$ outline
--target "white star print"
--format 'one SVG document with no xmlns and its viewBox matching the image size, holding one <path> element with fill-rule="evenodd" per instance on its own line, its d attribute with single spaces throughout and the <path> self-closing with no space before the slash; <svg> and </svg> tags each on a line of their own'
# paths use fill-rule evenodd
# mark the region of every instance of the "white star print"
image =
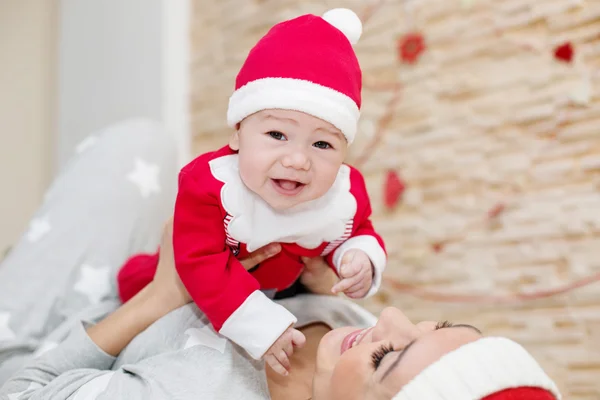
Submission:
<svg viewBox="0 0 600 400">
<path fill-rule="evenodd" d="M 19 400 L 23 394 L 41 388 L 42 386 L 41 384 L 33 382 L 31 382 L 28 387 L 28 388 L 20 392 L 9 394 L 8 397 L 9 400 Z"/>
<path fill-rule="evenodd" d="M 99 376 L 91 380 L 79 388 L 75 393 L 74 400 L 95 400 L 106 388 L 115 372 L 111 371 Z"/>
<path fill-rule="evenodd" d="M 34 219 L 30 222 L 29 230 L 26 234 L 27 239 L 31 242 L 37 242 L 48 233 L 51 229 L 51 225 L 46 217 Z"/>
<path fill-rule="evenodd" d="M 83 294 L 86 295 L 91 303 L 96 304 L 100 302 L 110 291 L 110 269 L 108 266 L 96 268 L 86 264 L 81 266 L 81 273 L 80 278 L 74 287 L 74 290 Z"/>
<path fill-rule="evenodd" d="M 5 341 L 12 340 L 16 338 L 15 333 L 9 328 L 9 323 L 11 316 L 8 312 L 0 312 L 0 342 Z"/>
<path fill-rule="evenodd" d="M 34 353 L 32 357 L 36 358 L 58 346 L 58 343 L 50 341 L 46 341 L 41 344 Z"/>
<path fill-rule="evenodd" d="M 158 178 L 159 172 L 159 165 L 148 163 L 139 158 L 136 158 L 134 170 L 127 175 L 127 179 L 135 184 L 140 190 L 142 197 L 146 198 L 153 193 L 160 193 L 161 190 Z"/>
<path fill-rule="evenodd" d="M 184 349 L 200 345 L 212 348 L 218 351 L 223 354 L 225 350 L 226 343 L 227 343 L 226 339 L 215 333 L 213 329 L 209 326 L 205 326 L 201 329 L 195 328 L 186 329 L 185 334 L 189 336 L 184 346 Z"/>
<path fill-rule="evenodd" d="M 87 137 L 83 140 L 77 145 L 75 150 L 77 154 L 79 154 L 96 144 L 98 140 L 97 136 L 92 135 Z"/>
</svg>

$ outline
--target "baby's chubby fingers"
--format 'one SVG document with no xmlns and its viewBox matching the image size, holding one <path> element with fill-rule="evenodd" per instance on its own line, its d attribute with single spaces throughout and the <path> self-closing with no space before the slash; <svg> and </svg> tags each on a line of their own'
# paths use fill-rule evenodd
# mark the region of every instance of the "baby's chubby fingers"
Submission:
<svg viewBox="0 0 600 400">
<path fill-rule="evenodd" d="M 288 372 L 289 366 L 289 360 L 288 358 L 288 364 L 287 362 L 288 368 L 284 367 L 284 366 L 280 361 L 278 357 L 271 353 L 270 353 L 265 356 L 265 360 L 270 367 L 276 372 L 283 376 L 286 376 L 290 373 Z M 281 353 L 285 354 L 281 349 Z M 287 359 L 287 356 L 285 356 L 285 359 Z M 283 358 L 281 355 L 279 356 Z"/>
<path fill-rule="evenodd" d="M 355 251 L 348 251 L 343 257 L 341 262 L 340 273 L 341 278 L 349 278 L 354 276 L 360 273 L 361 269 L 361 264 L 360 260 L 356 255 Z"/>
<path fill-rule="evenodd" d="M 296 329 L 292 329 L 292 340 L 293 346 L 300 348 L 301 348 L 305 345 L 306 339 L 305 335 L 300 331 Z"/>
<path fill-rule="evenodd" d="M 336 294 L 339 293 L 347 291 L 350 288 L 359 283 L 360 283 L 360 275 L 356 275 L 350 278 L 344 279 L 343 279 L 335 285 L 332 288 L 332 293 Z"/>
<path fill-rule="evenodd" d="M 356 283 L 344 290 L 344 292 L 347 296 L 350 293 L 358 291 L 365 288 L 366 287 L 370 287 L 371 281 L 370 279 L 363 277 L 359 277 L 361 278 L 357 279 Z"/>
<path fill-rule="evenodd" d="M 347 297 L 354 299 L 359 299 L 365 297 L 369 290 L 369 287 L 360 285 L 362 286 L 356 287 L 356 286 L 344 292 Z"/>
</svg>

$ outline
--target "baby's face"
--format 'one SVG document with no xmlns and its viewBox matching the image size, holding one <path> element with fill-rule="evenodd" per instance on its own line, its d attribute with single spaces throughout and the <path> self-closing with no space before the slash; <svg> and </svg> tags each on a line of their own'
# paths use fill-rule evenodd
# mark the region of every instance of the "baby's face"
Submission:
<svg viewBox="0 0 600 400">
<path fill-rule="evenodd" d="M 248 117 L 241 122 L 239 129 L 230 139 L 230 147 L 234 150 L 239 150 L 239 161 L 240 175 L 245 185 L 263 199 L 276 210 L 284 210 L 321 197 L 330 189 L 346 156 L 348 144 L 342 133 L 330 123 L 304 113 L 296 111 L 271 109 L 258 112 Z"/>
</svg>

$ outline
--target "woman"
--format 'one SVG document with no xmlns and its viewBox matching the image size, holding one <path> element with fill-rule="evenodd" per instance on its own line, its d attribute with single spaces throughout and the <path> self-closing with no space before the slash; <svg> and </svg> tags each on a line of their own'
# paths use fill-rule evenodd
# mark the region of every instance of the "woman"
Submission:
<svg viewBox="0 0 600 400">
<path fill-rule="evenodd" d="M 26 274 L 44 273 L 38 262 L 26 262 L 23 247 L 29 248 L 30 257 L 37 256 L 28 243 L 20 243 L 0 269 L 1 310 L 25 307 L 37 311 L 37 316 L 22 317 L 17 325 L 9 323 L 0 339 L 0 369 L 14 368 L 26 358 L 31 347 L 48 348 L 48 340 L 39 341 L 38 337 L 64 338 L 65 332 L 71 330 L 68 339 L 29 362 L 26 368 L 18 370 L 0 389 L 0 398 L 17 399 L 39 398 L 64 399 L 166 398 L 247 399 L 430 399 L 554 399 L 560 397 L 553 383 L 521 347 L 505 339 L 495 338 L 483 339 L 475 327 L 428 322 L 413 325 L 398 309 L 386 308 L 377 321 L 360 307 L 337 297 L 308 295 L 285 299 L 280 302 L 297 316 L 307 338 L 306 346 L 294 353 L 289 377 L 280 377 L 245 355 L 244 351 L 215 334 L 204 317 L 189 299 L 174 270 L 170 249 L 170 234 L 167 228 L 162 241 L 162 256 L 153 282 L 108 317 L 103 316 L 115 309 L 114 292 L 103 301 L 98 289 L 86 291 L 100 299 L 93 308 L 77 308 L 77 296 L 71 295 L 66 284 L 66 294 L 47 298 L 43 291 L 39 293 L 50 311 L 43 315 L 43 305 L 32 296 L 32 289 L 51 286 L 35 279 L 16 281 L 17 270 L 29 269 Z M 132 236 L 142 234 L 132 222 L 140 222 L 140 213 L 150 212 L 142 196 L 131 212 L 105 218 Z M 120 164 L 116 147 L 123 148 L 123 129 L 118 140 L 113 132 L 104 135 L 92 150 L 101 154 L 100 161 L 112 155 L 111 165 Z M 95 202 L 105 205 L 97 210 L 130 204 L 127 192 L 115 184 L 118 174 L 112 177 L 113 189 Z M 154 136 L 147 133 L 134 135 L 138 142 L 133 153 L 142 158 Z M 71 166 L 58 180 L 70 189 L 82 169 Z M 319 259 L 306 261 L 310 271 L 322 271 Z M 268 255 L 271 247 L 248 261 L 247 268 Z M 70 244 L 59 230 L 63 243 L 55 242 L 54 253 Z M 122 249 L 105 243 L 99 249 L 115 254 Z M 18 287 L 11 298 L 3 296 L 10 287 Z M 100 143 L 111 138 L 113 147 L 103 148 Z M 103 182 L 103 172 L 95 176 L 95 185 Z M 132 254 L 144 247 L 138 245 L 128 249 Z M 72 267 L 67 275 L 77 275 L 77 267 Z M 55 282 L 69 282 L 68 277 L 61 276 Z M 100 320 L 96 325 L 79 322 Z M 126 130 L 146 128 L 129 125 Z M 78 279 L 74 286 L 85 287 Z M 14 267 L 19 259 L 25 263 Z M 534 387 L 514 389 L 519 386 Z"/>
</svg>

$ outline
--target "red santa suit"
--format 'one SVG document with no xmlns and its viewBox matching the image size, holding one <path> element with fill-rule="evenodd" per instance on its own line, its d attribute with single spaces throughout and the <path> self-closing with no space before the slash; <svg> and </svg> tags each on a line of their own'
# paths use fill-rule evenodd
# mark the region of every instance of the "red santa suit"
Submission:
<svg viewBox="0 0 600 400">
<path fill-rule="evenodd" d="M 337 271 L 344 253 L 350 249 L 361 249 L 369 256 L 374 268 L 374 279 L 370 294 L 377 290 L 386 261 L 385 246 L 369 220 L 371 210 L 363 178 L 357 170 L 345 165 L 340 168 L 337 178 L 328 192 L 320 198 L 282 212 L 275 211 L 242 183 L 238 170 L 238 156 L 226 147 L 216 152 L 200 156 L 182 170 L 179 180 L 179 192 L 175 209 L 173 242 L 177 269 L 193 299 L 209 318 L 216 330 L 244 348 L 255 358 L 260 358 L 286 329 L 296 321 L 293 315 L 267 297 L 261 290 L 274 289 L 280 291 L 290 286 L 299 276 L 302 270 L 301 256 L 326 256 L 330 265 Z M 236 78 L 235 89 L 229 100 L 226 122 L 234 128 L 248 116 L 265 109 L 279 109 L 299 111 L 328 122 L 340 131 L 350 145 L 356 136 L 361 104 L 362 72 L 352 45 L 361 37 L 362 25 L 356 14 L 347 9 L 336 9 L 325 12 L 322 17 L 308 14 L 277 24 L 252 48 Z M 237 259 L 263 246 L 275 242 L 283 243 L 282 252 L 249 273 Z M 136 277 L 125 268 L 119 277 L 120 294 L 125 294 L 131 277 Z M 141 268 L 147 278 L 152 276 L 152 268 Z"/>
<path fill-rule="evenodd" d="M 383 240 L 375 231 L 369 219 L 371 208 L 363 177 L 358 170 L 346 165 L 342 166 L 331 189 L 320 198 L 281 212 L 276 211 L 243 184 L 238 169 L 238 155 L 227 146 L 217 151 L 202 155 L 182 169 L 179 180 L 179 190 L 175 208 L 173 241 L 177 271 L 195 303 L 207 316 L 217 331 L 243 347 L 255 358 L 260 358 L 279 336 L 297 319 L 281 306 L 271 301 L 261 290 L 273 289 L 280 291 L 289 287 L 297 280 L 303 269 L 301 257 L 325 256 L 332 268 L 338 272 L 343 254 L 350 249 L 360 249 L 368 255 L 374 267 L 374 278 L 369 294 L 375 293 L 381 282 L 381 275 L 387 263 Z M 281 243 L 283 251 L 248 272 L 237 259 L 269 243 Z"/>
</svg>

